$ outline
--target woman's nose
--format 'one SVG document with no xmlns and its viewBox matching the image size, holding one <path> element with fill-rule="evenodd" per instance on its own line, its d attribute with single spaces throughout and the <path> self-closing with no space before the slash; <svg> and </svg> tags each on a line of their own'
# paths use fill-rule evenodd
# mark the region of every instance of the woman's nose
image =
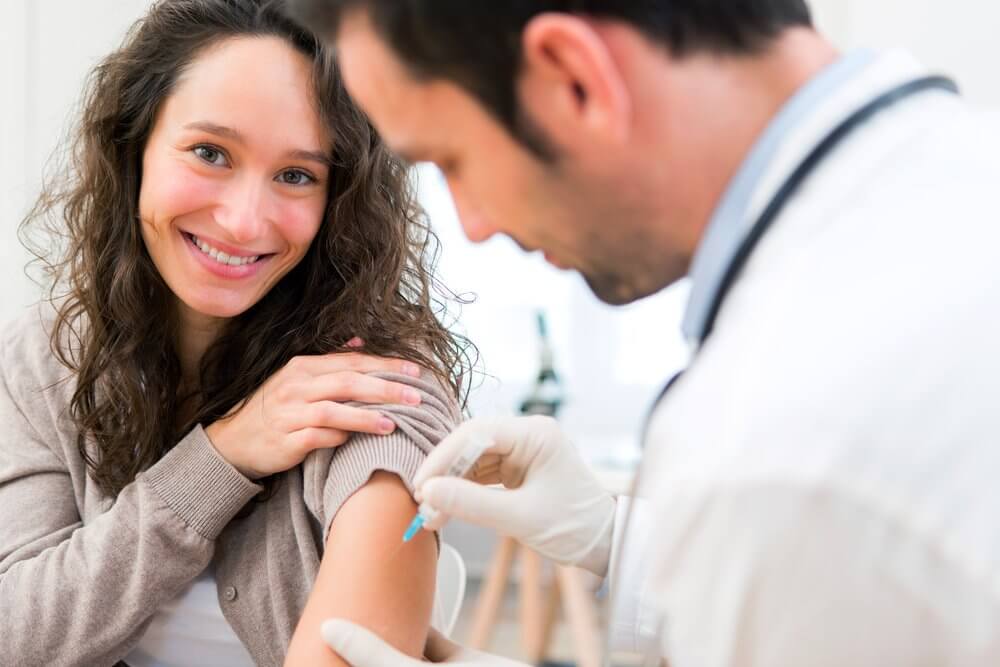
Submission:
<svg viewBox="0 0 1000 667">
<path fill-rule="evenodd" d="M 227 194 L 216 213 L 216 223 L 226 231 L 233 241 L 240 244 L 249 243 L 258 239 L 265 234 L 268 218 L 266 209 L 267 203 L 265 190 L 261 186 L 247 181 L 234 186 Z"/>
</svg>

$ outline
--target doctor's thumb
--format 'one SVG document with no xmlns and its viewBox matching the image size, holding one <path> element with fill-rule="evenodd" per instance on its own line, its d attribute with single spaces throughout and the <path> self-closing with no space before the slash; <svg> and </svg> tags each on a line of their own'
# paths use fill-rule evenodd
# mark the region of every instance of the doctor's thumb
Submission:
<svg viewBox="0 0 1000 667">
<path fill-rule="evenodd" d="M 512 491 L 493 487 L 489 487 L 461 478 L 439 477 L 428 480 L 421 488 L 421 500 L 440 513 L 472 523 L 493 528 L 498 528 L 510 524 L 516 509 L 512 503 Z"/>
<path fill-rule="evenodd" d="M 352 667 L 419 667 L 421 663 L 402 654 L 367 629 L 342 619 L 328 619 L 322 623 L 320 631 L 323 638 L 330 648 Z"/>
</svg>

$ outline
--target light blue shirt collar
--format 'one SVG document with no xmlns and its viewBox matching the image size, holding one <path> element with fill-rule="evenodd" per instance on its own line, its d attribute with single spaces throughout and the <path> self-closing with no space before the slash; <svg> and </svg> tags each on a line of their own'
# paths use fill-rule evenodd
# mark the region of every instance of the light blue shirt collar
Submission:
<svg viewBox="0 0 1000 667">
<path fill-rule="evenodd" d="M 753 146 L 727 187 L 708 224 L 695 254 L 690 272 L 691 288 L 682 323 L 682 334 L 693 349 L 705 331 L 714 297 L 721 284 L 725 273 L 754 222 L 748 218 L 748 209 L 753 195 L 772 161 L 791 131 L 795 128 L 828 98 L 831 93 L 857 74 L 875 59 L 876 53 L 870 50 L 860 50 L 844 56 L 824 69 L 791 97 L 772 120 Z"/>
</svg>

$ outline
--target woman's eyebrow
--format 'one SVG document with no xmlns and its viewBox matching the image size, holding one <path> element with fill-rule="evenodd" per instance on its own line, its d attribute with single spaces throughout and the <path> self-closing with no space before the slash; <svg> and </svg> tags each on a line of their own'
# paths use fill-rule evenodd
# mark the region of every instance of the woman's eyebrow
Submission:
<svg viewBox="0 0 1000 667">
<path fill-rule="evenodd" d="M 184 129 L 200 130 L 212 134 L 223 137 L 228 138 L 241 143 L 245 143 L 243 136 L 240 132 L 232 128 L 220 125 L 207 121 L 196 121 L 184 125 Z"/>
<path fill-rule="evenodd" d="M 203 131 L 218 136 L 230 139 L 242 144 L 246 144 L 245 138 L 238 130 L 208 121 L 196 121 L 184 125 L 184 129 Z M 333 163 L 332 157 L 323 151 L 298 149 L 287 152 L 289 158 L 314 162 L 326 167 L 332 167 Z"/>
<path fill-rule="evenodd" d="M 326 153 L 321 151 L 301 150 L 294 150 L 287 155 L 293 159 L 311 161 L 319 164 L 330 169 L 333 165 L 333 160 L 331 156 Z"/>
</svg>

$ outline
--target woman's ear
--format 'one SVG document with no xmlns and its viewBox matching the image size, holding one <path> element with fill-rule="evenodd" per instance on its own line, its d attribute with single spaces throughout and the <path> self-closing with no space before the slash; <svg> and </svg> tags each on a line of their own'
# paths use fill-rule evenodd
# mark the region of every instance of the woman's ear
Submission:
<svg viewBox="0 0 1000 667">
<path fill-rule="evenodd" d="M 540 125 L 562 145 L 572 145 L 585 135 L 588 144 L 622 143 L 628 138 L 631 122 L 631 99 L 624 79 L 604 39 L 588 20 L 561 13 L 543 13 L 532 19 L 522 32 L 522 64 L 518 85 L 521 106 L 532 120 Z"/>
</svg>

